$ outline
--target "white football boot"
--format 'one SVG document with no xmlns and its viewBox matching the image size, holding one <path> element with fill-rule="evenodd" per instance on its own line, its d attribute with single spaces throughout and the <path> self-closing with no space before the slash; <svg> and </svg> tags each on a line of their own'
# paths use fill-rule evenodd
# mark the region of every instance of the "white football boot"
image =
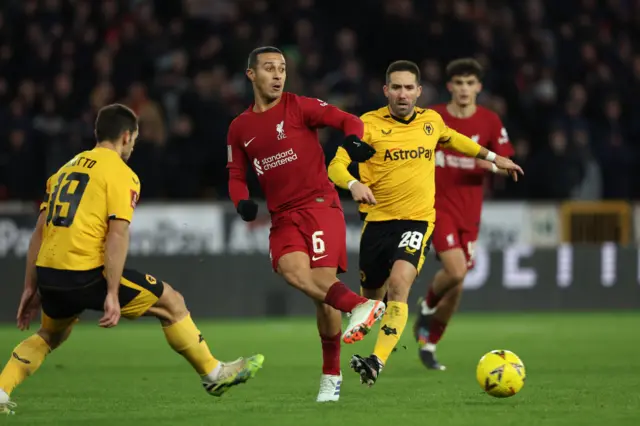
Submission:
<svg viewBox="0 0 640 426">
<path fill-rule="evenodd" d="M 332 375 L 322 374 L 320 382 L 320 387 L 316 402 L 335 402 L 339 400 L 340 396 L 341 387 L 342 381 L 342 374 L 338 375 Z"/>
<path fill-rule="evenodd" d="M 226 393 L 230 388 L 246 382 L 255 376 L 259 369 L 261 369 L 264 361 L 264 356 L 260 354 L 247 358 L 240 358 L 232 362 L 225 363 L 221 362 L 211 374 L 202 377 L 202 385 L 207 392 L 213 396 L 219 397 Z"/>
<path fill-rule="evenodd" d="M 16 407 L 16 404 L 11 401 L 8 394 L 0 388 L 0 414 L 3 414 L 12 415 L 16 413 L 12 409 Z"/>
<path fill-rule="evenodd" d="M 386 308 L 384 302 L 376 300 L 369 300 L 355 307 L 350 314 L 350 318 L 349 323 L 342 336 L 343 343 L 351 344 L 363 339 L 365 335 L 369 332 L 373 325 L 377 321 L 384 315 Z"/>
</svg>

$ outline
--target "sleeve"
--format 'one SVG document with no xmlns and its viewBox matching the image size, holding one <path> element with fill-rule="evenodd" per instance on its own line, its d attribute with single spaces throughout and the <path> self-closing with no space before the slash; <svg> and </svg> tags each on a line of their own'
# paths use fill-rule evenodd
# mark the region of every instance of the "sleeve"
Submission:
<svg viewBox="0 0 640 426">
<path fill-rule="evenodd" d="M 141 187 L 139 178 L 133 171 L 129 170 L 128 173 L 118 173 L 116 178 L 108 179 L 106 183 L 107 207 L 108 218 L 111 220 L 124 220 L 128 222 L 132 221 L 134 211 L 139 200 Z"/>
<path fill-rule="evenodd" d="M 437 118 L 436 125 L 440 135 L 439 138 L 439 144 L 444 148 L 451 149 L 470 157 L 476 157 L 480 152 L 481 146 L 466 136 L 459 133 L 453 129 L 447 126 L 442 118 L 438 113 Z"/>
<path fill-rule="evenodd" d="M 492 127 L 492 135 L 490 143 L 490 149 L 498 155 L 505 157 L 509 157 L 513 156 L 515 152 L 511 143 L 506 129 L 500 119 L 496 114 L 494 117 L 494 123 Z"/>
<path fill-rule="evenodd" d="M 248 159 L 245 152 L 237 141 L 234 135 L 233 122 L 229 129 L 227 137 L 227 167 L 229 171 L 229 179 L 228 188 L 230 197 L 236 207 L 240 201 L 249 198 L 249 192 L 246 179 L 248 163 Z"/>
<path fill-rule="evenodd" d="M 330 127 L 342 131 L 346 136 L 353 135 L 359 138 L 363 138 L 364 125 L 362 121 L 356 116 L 343 111 L 336 107 L 320 99 L 300 96 L 298 98 L 302 114 L 306 125 L 311 128 L 326 127 Z"/>
<path fill-rule="evenodd" d="M 46 181 L 46 186 L 45 193 L 39 207 L 39 212 L 41 213 L 46 210 L 48 209 L 48 205 L 50 200 L 51 192 L 51 185 L 52 177 L 51 177 Z"/>
<path fill-rule="evenodd" d="M 349 155 L 345 149 L 339 146 L 335 156 L 330 163 L 328 169 L 328 174 L 331 181 L 333 182 L 339 187 L 343 189 L 348 189 L 348 184 L 350 181 L 357 180 L 354 176 L 349 173 L 348 168 L 352 161 Z"/>
</svg>

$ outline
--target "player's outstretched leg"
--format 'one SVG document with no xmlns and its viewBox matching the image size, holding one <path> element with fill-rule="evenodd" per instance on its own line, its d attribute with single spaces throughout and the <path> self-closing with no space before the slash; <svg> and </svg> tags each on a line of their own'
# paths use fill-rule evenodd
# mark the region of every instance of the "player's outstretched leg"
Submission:
<svg viewBox="0 0 640 426">
<path fill-rule="evenodd" d="M 264 359 L 263 355 L 259 354 L 246 359 L 241 358 L 229 363 L 222 362 L 213 357 L 207 344 L 188 312 L 183 296 L 164 282 L 164 290 L 162 295 L 155 304 L 147 311 L 146 315 L 156 316 L 162 323 L 165 336 L 170 346 L 187 360 L 201 377 L 202 385 L 208 393 L 214 396 L 220 396 L 232 387 L 245 382 L 254 377 L 257 372 L 262 366 Z"/>
<path fill-rule="evenodd" d="M 0 413 L 13 414 L 16 404 L 11 401 L 10 396 L 15 388 L 36 372 L 42 364 L 49 353 L 61 345 L 69 336 L 76 319 L 72 318 L 64 320 L 52 320 L 43 313 L 42 325 L 38 332 L 27 338 L 15 347 L 6 365 L 0 374 Z"/>
<path fill-rule="evenodd" d="M 363 339 L 375 322 L 383 316 L 385 311 L 385 304 L 381 301 L 367 299 L 355 293 L 344 284 L 336 278 L 335 268 L 314 268 L 312 273 L 309 256 L 303 252 L 291 252 L 281 257 L 278 262 L 278 271 L 289 284 L 297 288 L 315 300 L 322 302 L 342 312 L 351 314 L 349 322 L 342 335 L 343 342 L 349 344 Z"/>
<path fill-rule="evenodd" d="M 342 323 L 341 313 L 335 309 L 325 304 L 316 301 L 317 319 L 317 323 L 322 345 L 322 353 L 323 361 L 319 392 L 317 396 L 317 402 L 333 402 L 339 400 L 342 382 L 342 375 L 340 367 L 341 321 Z"/>
<path fill-rule="evenodd" d="M 418 315 L 414 327 L 414 337 L 420 346 L 419 351 L 420 360 L 427 369 L 445 371 L 445 366 L 439 363 L 435 354 L 436 346 L 442 337 L 449 321 L 458 306 L 462 293 L 462 285 L 467 272 L 467 261 L 463 249 L 452 249 L 438 254 L 444 267 L 445 268 L 437 272 L 432 283 L 429 288 L 426 299 L 420 302 Z"/>
<path fill-rule="evenodd" d="M 350 364 L 351 368 L 361 376 L 361 383 L 371 386 L 376 382 L 379 375 L 402 335 L 408 319 L 408 308 L 407 301 L 410 289 L 417 275 L 418 271 L 414 265 L 404 260 L 396 260 L 393 265 L 389 278 L 386 282 L 388 303 L 386 312 L 382 320 L 380 329 L 374 349 L 373 354 L 366 358 L 357 355 L 353 356 Z"/>
</svg>

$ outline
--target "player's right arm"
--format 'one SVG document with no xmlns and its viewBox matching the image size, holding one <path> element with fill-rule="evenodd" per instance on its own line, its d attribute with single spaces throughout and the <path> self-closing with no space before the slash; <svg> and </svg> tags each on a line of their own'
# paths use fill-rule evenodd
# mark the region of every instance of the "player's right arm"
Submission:
<svg viewBox="0 0 640 426">
<path fill-rule="evenodd" d="M 227 167 L 229 171 L 229 177 L 228 188 L 230 197 L 242 219 L 247 222 L 255 220 L 258 209 L 258 205 L 248 197 L 250 196 L 246 178 L 249 161 L 245 152 L 241 146 L 241 142 L 235 137 L 234 126 L 233 122 L 229 128 L 227 139 Z"/>
<path fill-rule="evenodd" d="M 341 188 L 350 190 L 355 201 L 370 204 L 376 204 L 376 201 L 370 188 L 358 181 L 348 170 L 348 168 L 352 161 L 346 149 L 341 146 L 338 149 L 328 168 L 328 174 L 331 181 Z M 362 140 L 370 144 L 370 134 L 366 121 Z"/>
<path fill-rule="evenodd" d="M 23 292 L 17 314 L 17 325 L 20 330 L 28 329 L 31 321 L 36 317 L 40 309 L 40 301 L 37 290 L 37 272 L 36 265 L 43 238 L 45 225 L 48 212 L 48 203 L 50 198 L 51 182 L 51 178 L 47 181 L 45 197 L 40 205 L 39 213 L 35 228 L 31 236 L 28 248 L 27 254 Z"/>
</svg>

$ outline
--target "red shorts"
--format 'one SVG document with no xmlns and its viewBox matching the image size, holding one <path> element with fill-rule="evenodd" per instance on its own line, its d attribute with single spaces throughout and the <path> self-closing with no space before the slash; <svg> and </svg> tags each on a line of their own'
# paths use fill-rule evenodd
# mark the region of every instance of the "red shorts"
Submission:
<svg viewBox="0 0 640 426">
<path fill-rule="evenodd" d="M 272 223 L 269 239 L 270 243 L 270 255 L 274 271 L 278 270 L 278 261 L 283 255 L 293 252 L 303 252 L 309 255 L 311 268 L 326 267 L 336 267 L 340 273 L 347 271 L 346 226 L 343 211 L 338 207 L 326 207 L 302 209 L 289 212 L 284 212 L 273 215 L 271 219 Z"/>
<path fill-rule="evenodd" d="M 432 244 L 436 253 L 440 253 L 457 248 L 461 248 L 465 255 L 467 262 L 467 267 L 470 271 L 474 266 L 474 248 L 477 240 L 479 229 L 469 229 L 469 225 L 461 226 L 453 217 L 441 212 L 437 212 L 437 217 L 432 239 Z"/>
</svg>

